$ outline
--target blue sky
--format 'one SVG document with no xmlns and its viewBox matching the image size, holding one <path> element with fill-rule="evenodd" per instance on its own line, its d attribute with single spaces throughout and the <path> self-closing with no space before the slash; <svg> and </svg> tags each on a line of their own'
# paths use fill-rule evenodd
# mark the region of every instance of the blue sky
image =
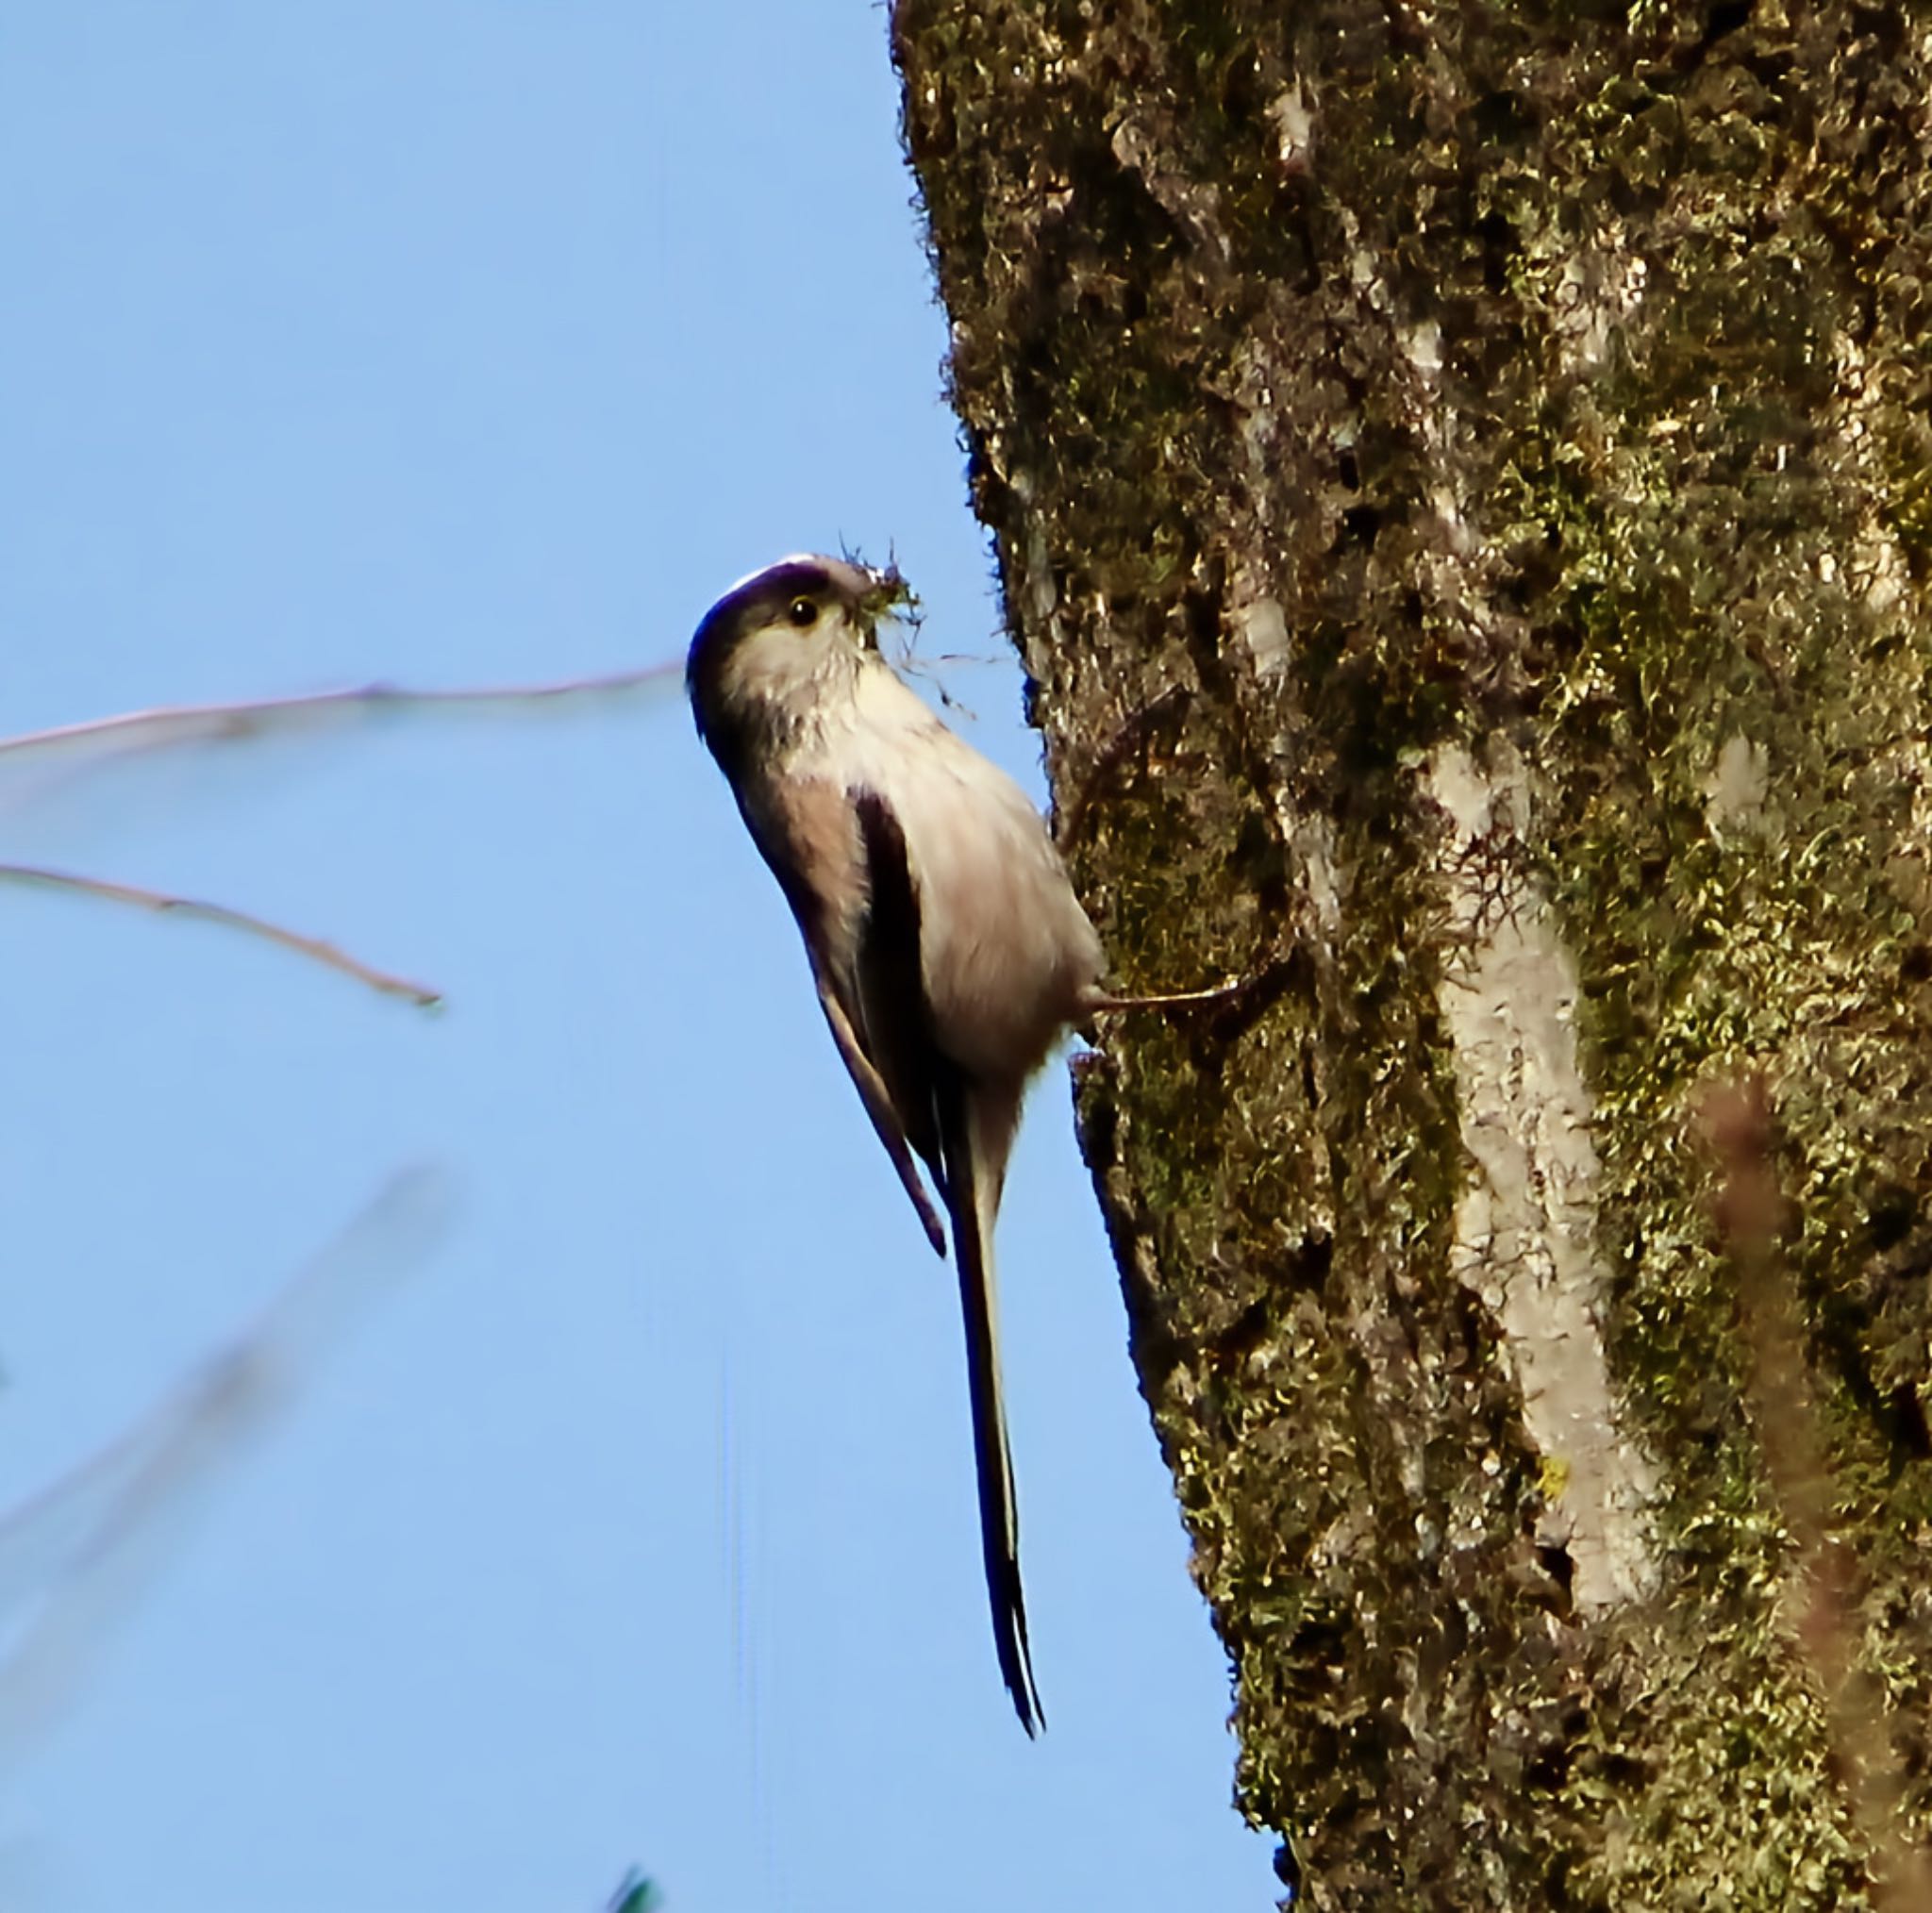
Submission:
<svg viewBox="0 0 1932 1913">
<path fill-rule="evenodd" d="M 1270 1848 L 1231 1813 L 1226 1680 L 1125 1350 L 1121 1303 L 1056 1064 L 1036 1091 L 1001 1227 L 1006 1347 L 1035 1656 L 1051 1731 L 1029 1745 L 998 1682 L 980 1581 L 957 1305 L 839 1070 L 782 906 L 676 699 L 541 719 L 389 722 L 347 736 L 152 757 L 78 775 L 0 778 L 0 857 L 72 866 L 262 911 L 443 987 L 451 1007 L 430 1020 L 241 937 L 80 901 L 0 890 L 9 929 L 0 1184 L 10 1250 L 0 1318 L 0 1493 L 12 1502 L 111 1436 L 249 1316 L 405 1161 L 438 1161 L 459 1190 L 448 1245 L 359 1323 L 281 1424 L 238 1457 L 118 1633 L 98 1642 L 81 1704 L 4 1779 L 0 1903 L 53 1909 L 595 1909 L 633 1862 L 660 1881 L 670 1910 L 1267 1905 Z M 1039 788 L 940 379 L 943 335 L 898 153 L 884 12 L 864 4 L 693 8 L 588 4 L 73 5 L 12 8 L 0 39 L 0 729 L 17 732 L 151 705 L 390 681 L 454 685 L 616 670 L 678 654 L 708 601 L 743 572 L 800 547 L 897 552 L 977 743 Z"/>
</svg>

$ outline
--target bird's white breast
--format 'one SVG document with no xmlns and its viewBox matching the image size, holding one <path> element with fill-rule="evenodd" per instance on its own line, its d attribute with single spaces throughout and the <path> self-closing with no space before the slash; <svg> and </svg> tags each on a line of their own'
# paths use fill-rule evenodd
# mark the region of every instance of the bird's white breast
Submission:
<svg viewBox="0 0 1932 1913">
<path fill-rule="evenodd" d="M 1012 778 L 952 733 L 881 659 L 868 657 L 858 674 L 849 702 L 825 717 L 817 774 L 837 774 L 851 791 L 869 788 L 885 800 L 902 830 L 919 899 L 924 983 L 941 1046 L 970 1072 L 1019 1081 L 1038 1067 L 1102 973 L 1103 953 L 1040 815 Z"/>
</svg>

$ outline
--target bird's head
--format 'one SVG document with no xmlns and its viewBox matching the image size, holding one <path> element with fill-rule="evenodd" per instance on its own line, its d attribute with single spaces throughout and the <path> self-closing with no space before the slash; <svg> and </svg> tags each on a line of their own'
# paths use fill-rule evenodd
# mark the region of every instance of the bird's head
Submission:
<svg viewBox="0 0 1932 1913">
<path fill-rule="evenodd" d="M 912 609 L 917 600 L 895 567 L 879 570 L 847 558 L 804 554 L 783 559 L 740 581 L 714 605 L 698 626 L 688 658 L 687 682 L 699 728 L 713 747 L 727 733 L 749 726 L 791 726 L 819 706 L 829 690 L 851 678 L 863 654 L 877 654 L 879 623 Z"/>
</svg>

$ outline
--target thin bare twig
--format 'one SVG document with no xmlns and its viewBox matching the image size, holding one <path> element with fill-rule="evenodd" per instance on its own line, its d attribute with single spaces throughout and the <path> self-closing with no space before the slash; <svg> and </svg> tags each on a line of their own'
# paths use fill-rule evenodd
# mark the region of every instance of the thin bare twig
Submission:
<svg viewBox="0 0 1932 1913">
<path fill-rule="evenodd" d="M 132 752 L 235 741 L 365 717 L 421 711 L 535 708 L 660 690 L 675 682 L 679 665 L 671 661 L 629 672 L 523 685 L 416 690 L 383 684 L 260 700 L 158 707 L 0 739 L 0 759 L 52 757 L 95 751 L 109 760 Z M 422 1008 L 440 1007 L 441 991 L 370 965 L 329 943 L 233 907 L 70 872 L 17 863 L 0 865 L 0 881 L 58 889 L 165 914 L 183 914 L 255 936 L 353 978 L 382 994 L 403 997 Z"/>
<path fill-rule="evenodd" d="M 1740 1323 L 1753 1358 L 1748 1397 L 1767 1471 L 1797 1553 L 1797 1585 L 1804 1596 L 1798 1636 L 1824 1695 L 1833 1752 L 1871 1861 L 1873 1905 L 1882 1913 L 1918 1913 L 1932 1905 L 1932 1864 L 1909 1837 L 1899 1762 L 1889 1741 L 1880 1696 L 1856 1664 L 1856 1555 L 1832 1527 L 1833 1485 L 1819 1409 L 1804 1357 L 1803 1326 L 1790 1283 L 1776 1253 L 1788 1206 L 1774 1176 L 1770 1095 L 1761 1076 L 1709 1094 L 1703 1111 L 1706 1128 L 1724 1168 L 1718 1216 L 1737 1275 Z"/>
<path fill-rule="evenodd" d="M 680 665 L 671 661 L 630 672 L 526 685 L 422 690 L 375 683 L 359 687 L 260 700 L 157 707 L 0 739 L 0 757 L 124 741 L 136 748 L 160 748 L 188 743 L 237 740 L 328 719 L 427 709 L 458 709 L 491 707 L 538 707 L 572 700 L 591 700 L 664 688 L 675 681 Z"/>
<path fill-rule="evenodd" d="M 232 907 L 78 873 L 25 864 L 0 863 L 0 881 L 72 892 L 158 913 L 189 916 L 253 935 L 348 976 L 381 994 L 402 997 L 420 1008 L 434 1010 L 445 1001 L 441 990 L 369 965 L 333 944 Z"/>
</svg>

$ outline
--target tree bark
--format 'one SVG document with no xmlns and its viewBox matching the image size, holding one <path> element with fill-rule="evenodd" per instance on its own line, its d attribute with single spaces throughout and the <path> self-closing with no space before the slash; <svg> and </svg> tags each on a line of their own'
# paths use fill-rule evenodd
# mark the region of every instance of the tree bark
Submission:
<svg viewBox="0 0 1932 1913">
<path fill-rule="evenodd" d="M 1899 1903 L 1874 1857 L 1885 1827 L 1925 1842 L 1932 1615 L 1932 1437 L 1927 1428 L 1932 1080 L 1926 591 L 1931 574 L 1932 18 L 1922 6 L 1261 0 L 897 0 L 905 123 L 953 334 L 950 378 L 1079 882 L 1128 990 L 1183 989 L 1239 973 L 1253 986 L 1219 1009 L 1115 1021 L 1077 1092 L 1080 1131 L 1120 1261 L 1136 1363 L 1236 1677 L 1241 1810 L 1283 1835 L 1282 1873 L 1314 1907 L 1843 1907 Z M 1739 1312 L 1740 1229 L 1700 1115 L 1714 1088 L 1757 1072 L 1770 1086 L 1768 1254 L 1803 1323 L 1801 1358 L 1769 1380 Z M 1798 1503 L 1811 1495 L 1843 1572 L 1808 1586 Z M 1816 1449 L 1813 1480 L 1766 1465 L 1774 1422 Z M 1855 1772 L 1859 1721 L 1888 1774 Z M 1862 1672 L 1839 1694 L 1827 1638 Z"/>
</svg>

